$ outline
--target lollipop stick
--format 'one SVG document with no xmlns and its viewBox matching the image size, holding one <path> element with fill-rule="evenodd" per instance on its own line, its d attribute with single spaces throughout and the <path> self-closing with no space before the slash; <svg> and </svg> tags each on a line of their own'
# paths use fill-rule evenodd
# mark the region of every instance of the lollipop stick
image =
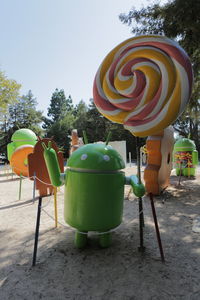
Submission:
<svg viewBox="0 0 200 300">
<path fill-rule="evenodd" d="M 157 220 L 156 212 L 154 204 L 153 195 L 150 193 L 149 195 L 151 204 L 152 212 L 154 220 L 155 227 L 156 231 L 157 239 L 159 247 L 161 258 L 163 263 L 164 262 L 165 262 L 164 254 L 161 240 L 160 235 L 159 228 Z"/>
<path fill-rule="evenodd" d="M 140 242 L 139 251 L 144 252 L 145 248 L 143 242 L 143 233 L 144 221 L 143 208 L 142 197 L 139 197 L 139 222 L 140 238 Z M 138 179 L 140 184 L 141 182 L 141 177 L 140 160 L 140 154 L 139 139 L 140 138 L 136 137 L 136 142 L 137 160 L 137 173 Z"/>
</svg>

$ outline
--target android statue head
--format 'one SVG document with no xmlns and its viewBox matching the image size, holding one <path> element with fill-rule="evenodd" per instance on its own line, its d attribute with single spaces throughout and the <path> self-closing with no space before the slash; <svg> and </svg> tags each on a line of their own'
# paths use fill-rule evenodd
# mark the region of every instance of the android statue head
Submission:
<svg viewBox="0 0 200 300">
<path fill-rule="evenodd" d="M 65 183 L 64 216 L 66 223 L 77 230 L 75 237 L 75 245 L 80 248 L 85 246 L 87 241 L 87 233 L 90 231 L 96 231 L 99 235 L 99 242 L 102 247 L 109 247 L 111 240 L 111 235 L 110 231 L 117 227 L 121 223 L 123 212 L 124 188 L 124 184 L 131 184 L 133 188 L 133 192 L 139 196 L 143 196 L 145 192 L 143 184 L 139 183 L 137 176 L 126 177 L 122 169 L 125 168 L 125 164 L 119 153 L 111 146 L 104 143 L 99 143 L 95 144 L 87 144 L 73 152 L 68 160 L 66 174 L 61 174 L 58 167 L 57 158 L 52 148 L 47 148 L 44 144 L 44 156 L 51 181 L 54 185 L 58 186 Z"/>
<path fill-rule="evenodd" d="M 173 152 L 174 160 L 176 171 L 176 175 L 191 176 L 195 176 L 196 166 L 197 164 L 198 166 L 198 151 L 197 153 L 195 142 L 187 138 L 181 138 L 175 143 Z"/>
<path fill-rule="evenodd" d="M 100 171 L 104 172 L 107 171 L 111 171 L 113 172 L 125 168 L 125 164 L 121 156 L 120 155 L 113 147 L 109 145 L 105 145 L 104 143 L 98 143 L 94 144 L 88 144 L 83 146 L 74 152 L 70 157 L 68 161 L 67 166 L 70 168 L 87 170 Z"/>
</svg>

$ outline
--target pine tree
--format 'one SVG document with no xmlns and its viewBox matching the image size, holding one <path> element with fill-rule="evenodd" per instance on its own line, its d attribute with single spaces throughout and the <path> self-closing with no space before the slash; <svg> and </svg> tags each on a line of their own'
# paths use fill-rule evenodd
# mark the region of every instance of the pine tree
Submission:
<svg viewBox="0 0 200 300">
<path fill-rule="evenodd" d="M 73 107 L 72 103 L 72 99 L 70 95 L 69 94 L 68 100 L 65 95 L 64 90 L 61 89 L 61 90 L 56 89 L 54 93 L 52 95 L 49 108 L 48 109 L 47 117 L 51 117 L 52 121 L 55 122 L 63 118 L 67 112 L 71 111 Z"/>
</svg>

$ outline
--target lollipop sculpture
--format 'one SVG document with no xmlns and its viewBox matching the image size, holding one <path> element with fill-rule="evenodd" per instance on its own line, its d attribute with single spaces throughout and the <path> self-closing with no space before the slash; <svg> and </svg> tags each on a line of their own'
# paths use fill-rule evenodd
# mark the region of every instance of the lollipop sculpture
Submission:
<svg viewBox="0 0 200 300">
<path fill-rule="evenodd" d="M 164 36 L 154 35 L 146 35 L 131 38 L 121 43 L 112 50 L 105 58 L 101 64 L 96 74 L 93 87 L 93 91 L 94 103 L 101 114 L 113 122 L 123 124 L 135 137 L 143 137 L 157 135 L 163 135 L 164 129 L 174 122 L 184 110 L 189 100 L 191 94 L 193 77 L 191 63 L 185 51 L 175 42 Z M 152 194 L 150 190 L 150 196 L 153 214 L 162 258 L 164 259 L 159 235 Z M 142 224 L 143 222 L 142 203 L 141 197 L 139 202 L 140 220 L 140 245 L 143 250 Z M 138 175 L 140 180 L 140 169 L 138 163 Z"/>
<path fill-rule="evenodd" d="M 113 122 L 123 124 L 134 136 L 143 137 L 156 134 L 160 132 L 175 121 L 184 110 L 189 100 L 191 94 L 193 75 L 190 61 L 184 50 L 175 42 L 163 36 L 150 35 L 130 38 L 117 46 L 106 56 L 99 68 L 96 75 L 93 88 L 94 102 L 100 113 Z"/>
</svg>

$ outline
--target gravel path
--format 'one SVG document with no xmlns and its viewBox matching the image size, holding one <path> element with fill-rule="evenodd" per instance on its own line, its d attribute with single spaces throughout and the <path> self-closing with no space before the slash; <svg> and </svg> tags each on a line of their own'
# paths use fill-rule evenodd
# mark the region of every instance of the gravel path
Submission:
<svg viewBox="0 0 200 300">
<path fill-rule="evenodd" d="M 32 257 L 37 206 L 37 202 L 32 202 L 33 182 L 27 179 L 22 181 L 22 199 L 18 202 L 19 179 L 15 176 L 13 178 L 0 171 L 0 300 L 10 299 L 14 300 L 63 299 L 85 300 L 93 299 L 97 300 L 156 299 L 183 299 L 200 300 L 200 234 L 192 231 L 193 222 L 200 214 L 200 174 L 195 180 L 187 179 L 182 179 L 181 186 L 177 187 L 178 180 L 176 176 L 171 175 L 171 185 L 163 195 L 155 198 L 155 203 L 166 261 L 165 265 L 161 262 L 152 217 L 149 199 L 144 196 L 144 211 L 145 217 L 144 240 L 146 250 L 144 254 L 139 252 L 138 206 L 137 199 L 132 195 L 127 199 L 129 187 L 125 189 L 124 214 L 123 224 L 113 233 L 113 245 L 107 249 L 100 249 L 97 242 L 97 235 L 91 233 L 88 247 L 83 250 L 76 249 L 73 243 L 74 231 L 66 225 L 63 219 L 63 186 L 58 193 L 58 215 L 60 224 L 58 228 L 54 228 L 54 220 L 48 216 L 54 216 L 53 197 L 43 198 L 37 265 L 32 267 Z M 126 174 L 136 173 L 133 169 L 127 167 Z"/>
</svg>

